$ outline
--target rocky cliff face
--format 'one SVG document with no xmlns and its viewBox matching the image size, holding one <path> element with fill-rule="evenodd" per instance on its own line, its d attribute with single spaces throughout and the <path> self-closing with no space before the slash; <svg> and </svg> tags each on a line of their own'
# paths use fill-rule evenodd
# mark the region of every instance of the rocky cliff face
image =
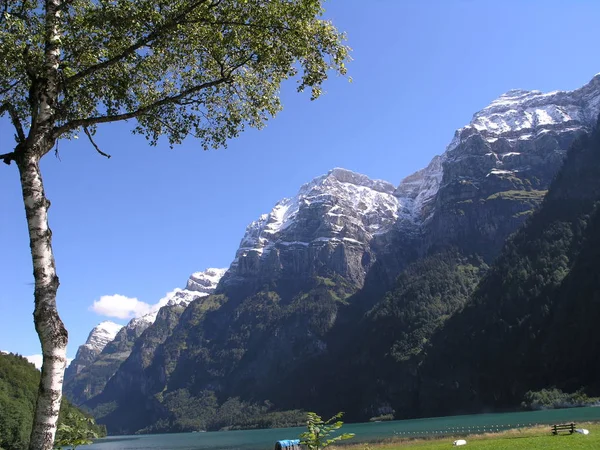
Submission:
<svg viewBox="0 0 600 450">
<path fill-rule="evenodd" d="M 79 373 L 90 364 L 93 363 L 109 342 L 113 341 L 123 326 L 109 321 L 104 321 L 95 327 L 90 333 L 85 343 L 79 347 L 76 356 L 67 369 L 65 373 L 65 379 L 69 380 Z"/>
<path fill-rule="evenodd" d="M 179 327 L 180 318 L 185 311 L 193 321 L 203 318 L 205 314 L 218 308 L 222 302 L 218 296 L 211 295 L 197 298 L 187 309 L 185 304 L 166 305 L 159 310 L 155 321 L 135 343 L 128 357 L 122 362 L 114 375 L 108 380 L 104 389 L 85 403 L 86 407 L 92 410 L 97 417 L 115 433 L 128 433 L 133 429 L 138 430 L 147 426 L 164 417 L 163 407 L 157 397 L 163 392 L 171 376 L 180 353 L 189 343 L 185 340 L 181 341 L 181 333 L 191 340 L 200 338 L 196 336 L 190 336 Z M 188 322 L 186 330 L 190 327 Z"/>
<path fill-rule="evenodd" d="M 465 244 L 468 251 L 476 251 L 489 260 L 497 254 L 507 236 L 517 228 L 539 203 L 544 196 L 550 182 L 562 164 L 567 150 L 573 141 L 584 133 L 589 133 L 595 125 L 600 108 L 600 75 L 596 75 L 589 84 L 575 91 L 543 93 L 536 91 L 511 90 L 474 115 L 470 124 L 458 130 L 441 159 L 442 175 L 433 207 L 435 212 L 426 223 L 428 246 Z"/>
<path fill-rule="evenodd" d="M 145 320 L 133 319 L 117 333 L 115 339 L 108 343 L 100 354 L 89 364 L 73 376 L 65 380 L 63 388 L 64 395 L 74 404 L 81 405 L 88 399 L 102 392 L 107 382 L 130 354 L 133 344 L 142 334 L 151 323 Z"/>
<path fill-rule="evenodd" d="M 87 400 L 102 392 L 108 381 L 129 356 L 135 343 L 149 327 L 155 323 L 161 308 L 166 307 L 185 307 L 195 299 L 207 296 L 214 291 L 219 281 L 227 269 L 209 268 L 202 272 L 197 272 L 191 275 L 187 282 L 185 289 L 176 288 L 160 300 L 155 306 L 155 310 L 141 317 L 132 319 L 126 326 L 120 328 L 114 338 L 104 345 L 103 349 L 93 354 L 87 351 L 87 346 L 82 355 L 89 355 L 85 365 L 79 364 L 69 366 L 79 369 L 70 371 L 70 376 L 65 377 L 64 391 L 67 398 L 77 405 L 81 405 Z M 99 345 L 94 345 L 94 349 L 99 349 Z M 98 334 L 104 336 L 108 341 L 108 335 Z M 95 334 L 93 330 L 89 337 Z"/>
<path fill-rule="evenodd" d="M 378 180 L 372 180 L 365 176 L 343 169 L 337 168 L 303 186 L 295 197 L 281 200 L 269 214 L 264 215 L 248 226 L 234 260 L 223 280 L 223 286 L 249 283 L 257 286 L 266 281 L 281 278 L 305 280 L 318 275 L 322 276 L 337 273 L 359 286 L 364 282 L 365 274 L 373 261 L 369 245 L 374 236 L 390 229 L 398 219 L 399 204 L 392 184 Z"/>
</svg>

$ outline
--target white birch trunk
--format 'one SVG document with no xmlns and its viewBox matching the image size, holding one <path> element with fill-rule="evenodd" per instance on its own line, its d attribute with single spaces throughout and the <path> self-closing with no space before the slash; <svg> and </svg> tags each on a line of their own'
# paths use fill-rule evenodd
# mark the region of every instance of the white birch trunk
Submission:
<svg viewBox="0 0 600 450">
<path fill-rule="evenodd" d="M 44 77 L 35 81 L 38 85 L 39 98 L 30 99 L 38 106 L 32 113 L 32 121 L 30 133 L 16 161 L 19 168 L 22 191 L 28 225 L 35 283 L 35 295 L 34 324 L 41 343 L 43 358 L 41 377 L 32 431 L 29 446 L 29 450 L 52 450 L 55 436 L 62 397 L 62 387 L 66 365 L 66 350 L 68 334 L 58 314 L 56 303 L 56 298 L 59 282 L 56 271 L 51 242 L 51 231 L 48 224 L 48 209 L 51 203 L 46 199 L 39 164 L 40 158 L 49 152 L 55 142 L 53 130 L 58 99 L 58 71 L 60 59 L 60 33 L 59 24 L 61 0 L 45 0 L 45 40 Z"/>
<path fill-rule="evenodd" d="M 41 343 L 43 355 L 43 365 L 29 450 L 51 450 L 53 446 L 62 396 L 62 386 L 66 364 L 67 332 L 58 314 L 56 306 L 56 297 L 59 281 L 56 272 L 51 243 L 51 231 L 48 225 L 47 215 L 49 203 L 45 196 L 39 165 L 39 157 L 26 153 L 18 163 L 28 226 L 35 281 L 35 299 L 34 322 Z"/>
</svg>

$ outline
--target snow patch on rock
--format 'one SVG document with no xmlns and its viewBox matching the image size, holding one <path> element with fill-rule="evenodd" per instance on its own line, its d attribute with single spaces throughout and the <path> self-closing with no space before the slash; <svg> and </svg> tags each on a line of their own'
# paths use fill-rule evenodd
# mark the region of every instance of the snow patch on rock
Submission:
<svg viewBox="0 0 600 450">
<path fill-rule="evenodd" d="M 100 354 L 106 345 L 114 339 L 122 327 L 123 326 L 110 321 L 103 321 L 91 330 L 85 343 L 82 345 L 96 354 Z"/>
<path fill-rule="evenodd" d="M 224 268 L 209 268 L 204 271 L 193 273 L 188 280 L 186 287 L 186 290 L 202 293 L 210 294 L 215 290 L 220 280 L 228 269 Z"/>
<path fill-rule="evenodd" d="M 566 131 L 577 128 L 594 126 L 600 111 L 600 76 L 596 75 L 589 83 L 578 89 L 570 91 L 556 91 L 545 93 L 535 90 L 514 89 L 507 92 L 479 112 L 475 113 L 469 125 L 457 130 L 452 141 L 447 148 L 447 152 L 455 149 L 464 138 L 478 131 L 488 142 L 493 143 L 499 138 L 514 139 L 530 139 L 542 133 L 557 128 Z"/>
<path fill-rule="evenodd" d="M 427 167 L 418 171 L 402 180 L 395 192 L 400 204 L 404 206 L 405 216 L 414 222 L 419 223 L 427 220 L 433 212 L 433 203 L 441 185 L 443 176 L 443 164 L 446 158 L 444 154 L 440 156 L 435 156 Z"/>
<path fill-rule="evenodd" d="M 240 258 L 253 252 L 259 255 L 268 254 L 276 245 L 289 246 L 297 245 L 304 246 L 321 244 L 325 242 L 341 242 L 344 238 L 343 233 L 349 226 L 361 230 L 368 236 L 388 230 L 398 220 L 399 202 L 394 195 L 395 187 L 391 183 L 381 180 L 373 180 L 364 175 L 340 168 L 335 168 L 303 185 L 295 197 L 283 199 L 276 204 L 270 213 L 262 215 L 248 226 L 242 239 L 232 266 L 236 266 Z M 294 228 L 300 218 L 305 217 L 308 210 L 319 210 L 319 214 L 323 219 L 322 235 L 307 240 L 291 238 L 299 233 Z M 353 238 L 345 238 L 348 243 Z"/>
</svg>

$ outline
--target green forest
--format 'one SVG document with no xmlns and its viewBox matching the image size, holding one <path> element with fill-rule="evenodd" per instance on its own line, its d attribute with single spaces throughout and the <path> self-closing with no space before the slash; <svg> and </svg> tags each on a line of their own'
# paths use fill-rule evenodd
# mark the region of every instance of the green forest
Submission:
<svg viewBox="0 0 600 450">
<path fill-rule="evenodd" d="M 24 450 L 28 448 L 40 377 L 40 372 L 22 356 L 11 354 L 0 354 L 0 450 Z M 105 427 L 94 424 L 90 417 L 63 398 L 59 421 L 59 430 L 61 424 L 71 427 L 77 426 L 84 434 L 102 436 L 106 435 Z M 57 440 L 62 439 L 60 430 L 57 435 Z"/>
</svg>

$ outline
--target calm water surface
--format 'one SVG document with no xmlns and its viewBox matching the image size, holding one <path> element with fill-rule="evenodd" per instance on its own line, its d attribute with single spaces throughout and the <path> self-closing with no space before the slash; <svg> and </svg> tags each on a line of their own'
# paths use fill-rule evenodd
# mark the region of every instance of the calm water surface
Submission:
<svg viewBox="0 0 600 450">
<path fill-rule="evenodd" d="M 493 414 L 485 414 L 371 423 L 345 424 L 342 431 L 357 434 L 353 441 L 372 441 L 399 436 L 410 436 L 470 432 L 485 432 L 538 424 L 546 424 L 566 422 L 600 421 L 600 407 L 590 407 L 555 410 Z M 186 433 L 154 435 L 108 437 L 97 441 L 93 444 L 84 448 L 87 450 L 138 450 L 142 449 L 171 450 L 272 450 L 277 440 L 297 438 L 304 428 L 276 429 L 218 432 Z"/>
</svg>

